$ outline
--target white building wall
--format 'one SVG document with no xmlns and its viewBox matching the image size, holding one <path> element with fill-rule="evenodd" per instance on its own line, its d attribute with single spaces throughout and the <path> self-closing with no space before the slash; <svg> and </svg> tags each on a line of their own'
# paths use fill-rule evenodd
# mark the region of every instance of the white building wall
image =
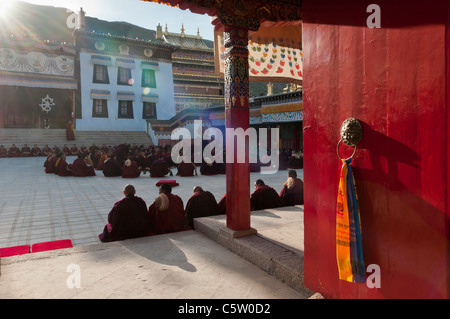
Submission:
<svg viewBox="0 0 450 319">
<path fill-rule="evenodd" d="M 78 131 L 147 131 L 146 119 L 143 119 L 143 105 L 142 96 L 145 91 L 141 85 L 142 77 L 141 60 L 126 58 L 135 61 L 135 67 L 130 71 L 135 83 L 131 86 L 117 85 L 118 68 L 116 64 L 116 57 L 111 56 L 112 65 L 107 67 L 110 84 L 93 83 L 93 78 L 94 64 L 91 63 L 91 53 L 87 52 L 80 52 L 80 79 L 82 118 L 77 120 L 76 125 Z M 150 88 L 150 94 L 159 96 L 156 104 L 157 114 L 157 119 L 169 119 L 175 115 L 172 63 L 158 62 L 159 69 L 155 73 L 157 88 Z M 111 92 L 107 101 L 108 111 L 108 118 L 102 118 L 92 117 L 93 100 L 91 97 L 91 90 L 105 90 Z M 118 107 L 117 92 L 119 91 L 134 92 L 133 111 L 134 118 L 130 119 L 118 118 Z M 95 55 L 101 55 L 96 52 Z"/>
</svg>

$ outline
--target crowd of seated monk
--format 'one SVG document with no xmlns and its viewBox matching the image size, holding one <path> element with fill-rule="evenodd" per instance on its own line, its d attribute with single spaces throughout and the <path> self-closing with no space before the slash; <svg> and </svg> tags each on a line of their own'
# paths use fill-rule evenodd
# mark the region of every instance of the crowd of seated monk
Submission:
<svg viewBox="0 0 450 319">
<path fill-rule="evenodd" d="M 125 197 L 115 203 L 108 215 L 107 222 L 99 236 L 101 242 L 108 242 L 152 235 L 176 232 L 195 228 L 194 218 L 205 217 L 226 214 L 226 196 L 225 194 L 218 204 L 213 194 L 199 186 L 195 186 L 185 206 L 182 199 L 177 195 L 172 193 L 172 188 L 170 184 L 164 182 L 159 189 L 159 193 L 150 206 L 140 197 L 136 196 L 136 191 L 133 185 L 126 185 L 123 192 Z M 295 170 L 289 170 L 288 178 L 279 194 L 272 188 L 259 179 L 255 183 L 255 189 L 249 198 L 251 210 L 258 210 L 303 204 L 303 181 L 297 178 Z"/>
</svg>

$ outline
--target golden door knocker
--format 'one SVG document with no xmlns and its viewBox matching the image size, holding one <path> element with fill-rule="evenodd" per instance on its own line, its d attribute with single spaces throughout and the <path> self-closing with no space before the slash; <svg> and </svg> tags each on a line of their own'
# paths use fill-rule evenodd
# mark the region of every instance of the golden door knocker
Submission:
<svg viewBox="0 0 450 319">
<path fill-rule="evenodd" d="M 343 160 L 339 153 L 339 147 L 342 142 L 349 146 L 354 147 L 354 151 L 352 155 L 348 159 L 353 158 L 356 153 L 357 148 L 357 144 L 359 143 L 362 138 L 363 133 L 362 132 L 362 125 L 357 119 L 353 118 L 348 118 L 343 122 L 341 126 L 340 133 L 341 138 L 337 145 L 337 154 L 340 159 Z"/>
</svg>

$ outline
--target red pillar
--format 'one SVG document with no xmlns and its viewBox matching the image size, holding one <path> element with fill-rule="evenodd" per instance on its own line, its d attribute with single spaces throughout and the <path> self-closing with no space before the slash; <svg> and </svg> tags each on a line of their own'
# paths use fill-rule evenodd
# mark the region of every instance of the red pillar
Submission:
<svg viewBox="0 0 450 319">
<path fill-rule="evenodd" d="M 227 27 L 224 33 L 225 57 L 225 129 L 232 129 L 241 128 L 246 131 L 249 127 L 249 77 L 248 54 L 247 46 L 248 42 L 248 31 L 244 29 L 232 27 Z M 227 198 L 226 202 L 227 212 L 227 227 L 235 231 L 245 230 L 250 228 L 250 175 L 248 157 L 245 163 L 237 163 L 237 143 L 234 143 L 234 158 L 231 164 L 227 159 L 226 170 L 226 190 Z M 227 146 L 231 142 L 226 140 L 226 152 L 231 152 Z M 248 143 L 246 146 L 246 154 L 248 154 Z"/>
</svg>

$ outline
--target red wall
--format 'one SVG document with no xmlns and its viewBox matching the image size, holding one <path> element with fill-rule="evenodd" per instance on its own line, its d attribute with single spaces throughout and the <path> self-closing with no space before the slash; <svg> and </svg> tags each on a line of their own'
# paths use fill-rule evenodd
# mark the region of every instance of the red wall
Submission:
<svg viewBox="0 0 450 319">
<path fill-rule="evenodd" d="M 446 40 L 448 36 L 449 2 L 444 0 L 427 1 L 381 0 L 374 1 L 354 0 L 341 1 L 310 0 L 303 1 L 304 99 L 304 117 L 305 275 L 306 286 L 328 298 L 449 298 L 449 197 L 448 183 L 450 176 L 447 159 L 450 153 L 447 141 L 450 121 L 447 86 L 450 72 Z M 347 283 L 338 279 L 335 238 L 335 209 L 341 163 L 336 153 L 336 146 L 340 138 L 339 132 L 342 122 L 348 117 L 355 117 L 363 123 L 364 135 L 354 159 L 354 171 L 360 206 L 365 264 L 378 264 L 381 270 L 381 288 L 369 288 L 364 284 Z M 377 3 L 381 9 L 381 29 L 371 29 L 366 26 L 367 5 Z M 351 155 L 352 149 L 342 145 L 341 156 Z"/>
</svg>

